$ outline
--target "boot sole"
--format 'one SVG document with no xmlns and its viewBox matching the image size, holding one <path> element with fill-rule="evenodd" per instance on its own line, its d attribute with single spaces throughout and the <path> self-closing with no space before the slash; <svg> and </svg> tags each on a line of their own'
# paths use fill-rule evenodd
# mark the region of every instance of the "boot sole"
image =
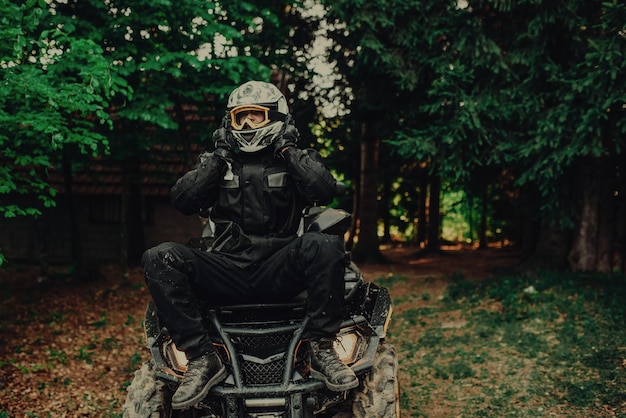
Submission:
<svg viewBox="0 0 626 418">
<path fill-rule="evenodd" d="M 179 410 L 190 408 L 198 403 L 207 396 L 211 388 L 226 379 L 228 374 L 226 368 L 222 364 L 222 368 L 210 379 L 202 390 L 195 396 L 184 402 L 177 403 L 171 402 L 172 409 Z"/>
<path fill-rule="evenodd" d="M 311 368 L 310 372 L 312 377 L 324 382 L 328 389 L 334 392 L 341 392 L 349 390 L 355 388 L 359 385 L 359 380 L 355 377 L 353 381 L 342 384 L 334 384 L 329 381 L 325 375 L 315 369 Z"/>
</svg>

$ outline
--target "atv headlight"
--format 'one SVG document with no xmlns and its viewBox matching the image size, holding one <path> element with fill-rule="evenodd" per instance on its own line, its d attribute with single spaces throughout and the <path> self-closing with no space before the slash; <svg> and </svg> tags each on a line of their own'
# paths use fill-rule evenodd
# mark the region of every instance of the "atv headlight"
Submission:
<svg viewBox="0 0 626 418">
<path fill-rule="evenodd" d="M 163 350 L 166 358 L 171 365 L 173 370 L 184 373 L 186 372 L 187 368 L 188 359 L 186 357 L 185 353 L 177 349 L 177 348 L 173 341 L 170 340 L 167 344 L 164 345 Z"/>
<path fill-rule="evenodd" d="M 366 340 L 358 329 L 354 328 L 355 329 L 349 329 L 339 333 L 333 344 L 333 347 L 339 358 L 346 364 L 351 364 L 357 361 L 362 355 L 366 347 Z"/>
</svg>

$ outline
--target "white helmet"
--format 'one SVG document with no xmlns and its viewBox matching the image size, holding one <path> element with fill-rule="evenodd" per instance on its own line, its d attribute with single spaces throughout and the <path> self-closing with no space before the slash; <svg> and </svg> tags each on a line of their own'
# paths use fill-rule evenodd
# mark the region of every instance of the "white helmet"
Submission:
<svg viewBox="0 0 626 418">
<path fill-rule="evenodd" d="M 244 152 L 254 152 L 264 149 L 278 139 L 283 131 L 284 122 L 289 112 L 286 99 L 279 89 L 274 84 L 258 81 L 249 81 L 237 88 L 230 94 L 227 105 L 230 115 L 232 134 L 239 149 Z M 255 118 L 248 117 L 252 111 L 256 114 Z"/>
</svg>

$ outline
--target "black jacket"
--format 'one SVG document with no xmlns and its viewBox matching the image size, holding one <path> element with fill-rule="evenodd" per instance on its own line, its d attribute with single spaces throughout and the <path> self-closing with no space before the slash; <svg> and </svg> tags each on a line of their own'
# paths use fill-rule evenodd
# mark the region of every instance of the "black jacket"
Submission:
<svg viewBox="0 0 626 418">
<path fill-rule="evenodd" d="M 215 225 L 215 240 L 212 245 L 212 251 L 228 257 L 243 267 L 258 263 L 295 238 L 303 209 L 314 203 L 322 205 L 330 203 L 337 192 L 335 179 L 324 165 L 321 156 L 313 149 L 288 148 L 280 157 L 275 157 L 270 149 L 251 154 L 237 153 L 230 164 L 211 153 L 202 153 L 195 168 L 180 178 L 170 191 L 174 206 L 184 214 L 190 215 L 210 210 L 210 216 Z"/>
</svg>

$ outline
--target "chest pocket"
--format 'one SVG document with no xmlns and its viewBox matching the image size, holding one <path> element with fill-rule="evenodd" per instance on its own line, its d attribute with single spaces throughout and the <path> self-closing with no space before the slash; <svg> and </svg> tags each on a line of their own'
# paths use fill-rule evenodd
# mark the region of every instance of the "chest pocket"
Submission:
<svg viewBox="0 0 626 418">
<path fill-rule="evenodd" d="M 221 188 L 232 189 L 238 189 L 240 186 L 240 177 L 236 175 L 228 179 L 225 179 L 225 178 L 221 180 L 219 185 Z"/>
<path fill-rule="evenodd" d="M 269 174 L 267 177 L 268 186 L 271 188 L 282 188 L 286 187 L 289 183 L 290 177 L 287 172 L 282 172 L 278 173 Z"/>
</svg>

